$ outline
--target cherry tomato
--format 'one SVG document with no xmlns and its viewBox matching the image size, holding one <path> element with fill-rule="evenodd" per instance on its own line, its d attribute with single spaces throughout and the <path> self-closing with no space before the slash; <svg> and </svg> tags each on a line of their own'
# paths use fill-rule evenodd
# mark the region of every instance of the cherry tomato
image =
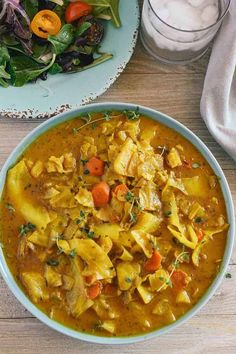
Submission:
<svg viewBox="0 0 236 354">
<path fill-rule="evenodd" d="M 92 6 L 88 4 L 81 1 L 75 1 L 77 2 L 72 2 L 67 6 L 65 14 L 65 20 L 67 23 L 71 23 L 78 19 L 91 13 L 92 11 Z"/>
<path fill-rule="evenodd" d="M 34 34 L 41 38 L 46 38 L 50 35 L 55 35 L 60 31 L 62 24 L 61 26 L 61 21 L 57 14 L 55 12 L 45 9 L 47 10 L 42 10 L 40 11 L 36 14 L 31 22 L 31 29 Z"/>
</svg>

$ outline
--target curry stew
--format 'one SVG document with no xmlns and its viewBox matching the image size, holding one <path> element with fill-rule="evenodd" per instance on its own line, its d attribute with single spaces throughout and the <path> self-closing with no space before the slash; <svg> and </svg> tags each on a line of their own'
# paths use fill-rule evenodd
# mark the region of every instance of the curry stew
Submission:
<svg viewBox="0 0 236 354">
<path fill-rule="evenodd" d="M 228 226 L 224 201 L 217 177 L 202 156 L 191 143 L 174 131 L 146 117 L 140 115 L 138 111 L 125 111 L 89 114 L 61 124 L 45 133 L 29 146 L 20 159 L 8 172 L 6 183 L 1 202 L 1 241 L 10 270 L 24 291 L 35 304 L 52 319 L 77 330 L 98 335 L 113 336 L 127 336 L 151 331 L 173 322 L 195 305 L 215 278 L 223 256 Z"/>
</svg>

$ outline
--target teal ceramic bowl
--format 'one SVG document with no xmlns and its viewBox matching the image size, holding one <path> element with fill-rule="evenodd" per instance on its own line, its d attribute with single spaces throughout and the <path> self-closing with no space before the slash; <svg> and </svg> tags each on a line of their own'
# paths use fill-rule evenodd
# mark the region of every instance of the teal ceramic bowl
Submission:
<svg viewBox="0 0 236 354">
<path fill-rule="evenodd" d="M 229 262 L 233 247 L 235 228 L 234 209 L 230 190 L 226 179 L 222 170 L 213 155 L 200 139 L 189 130 L 181 124 L 173 119 L 161 113 L 146 107 L 140 106 L 140 112 L 165 125 L 171 128 L 186 138 L 195 146 L 208 162 L 214 171 L 216 175 L 220 177 L 220 182 L 226 205 L 228 219 L 230 226 L 228 233 L 226 246 L 224 255 L 220 270 L 218 274 L 204 295 L 194 307 L 174 323 L 149 333 L 126 337 L 103 337 L 82 333 L 67 327 L 49 318 L 32 303 L 26 296 L 15 281 L 8 267 L 2 251 L 0 248 L 0 271 L 7 284 L 15 296 L 27 310 L 48 326 L 64 334 L 74 338 L 90 342 L 102 344 L 125 344 L 137 342 L 153 338 L 166 333 L 187 321 L 203 307 L 213 295 L 220 284 L 223 278 Z M 10 155 L 3 167 L 0 173 L 0 197 L 4 186 L 7 172 L 7 171 L 17 160 L 28 146 L 36 139 L 51 128 L 61 123 L 72 119 L 83 113 L 90 111 L 97 112 L 111 110 L 132 110 L 136 109 L 136 105 L 121 103 L 102 103 L 100 104 L 92 104 L 57 116 L 43 123 L 26 136 Z"/>
</svg>

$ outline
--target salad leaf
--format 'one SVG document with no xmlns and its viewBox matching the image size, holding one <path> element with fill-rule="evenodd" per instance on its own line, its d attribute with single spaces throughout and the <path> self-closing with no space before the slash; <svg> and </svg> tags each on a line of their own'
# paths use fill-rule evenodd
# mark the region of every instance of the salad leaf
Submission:
<svg viewBox="0 0 236 354">
<path fill-rule="evenodd" d="M 54 63 L 51 67 L 48 72 L 52 75 L 53 75 L 63 72 L 63 68 L 57 63 Z"/>
<path fill-rule="evenodd" d="M 53 64 L 54 64 L 56 56 L 54 53 L 51 61 L 47 66 L 43 66 L 30 58 L 26 56 L 22 55 L 16 56 L 17 57 L 12 57 L 10 61 L 10 67 L 11 79 L 14 86 L 18 87 L 22 86 L 26 83 L 35 79 L 41 75 L 44 72 L 50 69 Z"/>
<path fill-rule="evenodd" d="M 5 45 L 0 42 L 0 65 L 4 65 L 10 60 L 10 56 L 7 48 L 6 45 Z"/>
<path fill-rule="evenodd" d="M 0 78 L 0 86 L 4 86 L 2 87 L 7 88 L 9 85 L 4 79 Z"/>
<path fill-rule="evenodd" d="M 28 25 L 30 24 L 30 20 L 27 15 L 23 7 L 21 6 L 20 1 L 21 0 L 3 0 L 1 5 L 0 20 L 6 16 L 6 21 L 8 24 L 8 20 L 12 13 L 16 13 L 23 18 Z"/>
<path fill-rule="evenodd" d="M 8 82 L 5 80 L 9 80 L 11 78 L 10 74 L 8 74 L 5 70 L 4 66 L 0 66 L 0 85 L 4 87 L 5 88 L 9 86 Z"/>
<path fill-rule="evenodd" d="M 75 46 L 76 51 L 83 54 L 87 55 L 91 55 L 94 51 L 94 48 L 86 45 L 84 46 Z M 72 48 L 73 50 L 73 47 Z"/>
<path fill-rule="evenodd" d="M 46 53 L 48 49 L 48 47 L 47 43 L 44 45 L 40 45 L 37 43 L 36 42 L 33 46 L 33 56 L 36 58 L 38 58 Z"/>
<path fill-rule="evenodd" d="M 19 0 L 4 0 L 2 10 L 0 14 L 0 21 L 3 21 L 3 24 L 9 28 L 7 34 L 14 34 L 15 39 L 20 42 L 26 53 L 32 54 L 31 48 L 32 44 L 31 37 L 32 39 L 32 34 L 30 30 L 30 20 L 25 10 L 21 5 Z"/>
<path fill-rule="evenodd" d="M 19 44 L 19 43 L 16 39 L 13 33 L 3 33 L 5 34 L 0 35 L 2 43 L 3 43 L 7 46 L 14 46 Z"/>
<path fill-rule="evenodd" d="M 89 22 L 83 22 L 76 31 L 75 33 L 76 37 L 78 37 L 85 33 L 91 26 L 91 23 Z"/>
<path fill-rule="evenodd" d="M 95 16 L 105 19 L 111 19 L 115 27 L 119 28 L 120 26 L 121 28 L 121 22 L 119 14 L 119 1 L 121 0 L 98 0 L 100 1 L 94 0 L 86 0 L 84 1 L 92 6 L 93 6 Z"/>
<path fill-rule="evenodd" d="M 121 26 L 119 15 L 119 0 L 82 0 L 93 5 L 93 14 L 88 16 L 84 16 L 82 20 L 76 23 L 66 25 L 63 21 L 66 9 L 71 0 L 63 0 L 63 4 L 53 0 L 0 0 L 0 86 L 6 87 L 10 84 L 17 86 L 22 86 L 26 83 L 41 77 L 46 79 L 47 73 L 54 74 L 62 72 L 78 72 L 91 68 L 112 58 L 111 54 L 99 52 L 99 45 L 103 36 L 98 37 L 99 24 L 103 28 L 102 22 L 96 21 L 96 16 L 107 20 L 112 20 L 116 27 Z M 53 8 L 53 11 L 59 15 L 63 22 L 63 26 L 57 35 L 50 36 L 46 39 L 40 39 L 33 35 L 30 26 L 31 21 L 37 12 L 45 8 Z"/>
<path fill-rule="evenodd" d="M 63 0 L 63 4 L 62 6 L 55 3 L 54 4 L 56 5 L 53 10 L 53 12 L 54 12 L 62 19 L 64 16 L 66 9 L 70 2 L 70 0 Z"/>
<path fill-rule="evenodd" d="M 11 77 L 9 73 L 7 73 L 6 68 L 7 64 L 10 60 L 10 56 L 7 48 L 4 44 L 0 43 L 0 85 L 4 87 L 7 87 L 8 85 L 7 81 L 4 80 L 9 80 Z"/>
<path fill-rule="evenodd" d="M 57 55 L 63 53 L 74 41 L 75 36 L 74 31 L 74 27 L 70 24 L 65 24 L 61 29 L 58 34 L 53 36 L 51 35 L 48 36 L 48 41 L 52 43 L 53 47 L 53 52 Z"/>
<path fill-rule="evenodd" d="M 32 20 L 34 16 L 35 16 L 39 9 L 39 1 L 37 0 L 22 0 L 21 3 L 26 12 L 30 19 L 31 20 Z"/>
<path fill-rule="evenodd" d="M 0 65 L 0 77 L 4 79 L 10 79 L 11 78 L 10 74 L 6 72 L 5 67 L 2 65 Z"/>
<path fill-rule="evenodd" d="M 7 47 L 9 51 L 11 57 L 13 54 L 13 56 L 17 54 L 18 53 L 20 53 L 24 55 L 26 54 L 24 49 L 23 48 L 25 47 L 21 46 L 23 45 L 18 43 L 17 45 L 12 45 L 14 46 L 8 45 Z M 28 54 L 28 51 L 27 52 Z"/>
<path fill-rule="evenodd" d="M 1 37 L 8 32 L 7 26 L 3 23 L 0 23 L 0 35 Z"/>
<path fill-rule="evenodd" d="M 76 67 L 74 66 L 70 72 L 71 73 L 80 72 L 96 66 L 112 58 L 113 56 L 112 54 L 104 53 L 99 57 L 94 60 L 91 64 L 81 67 Z"/>
<path fill-rule="evenodd" d="M 112 16 L 112 20 L 113 24 L 117 27 L 120 27 L 121 26 L 121 22 L 119 14 L 119 0 L 110 0 L 110 11 Z"/>
</svg>

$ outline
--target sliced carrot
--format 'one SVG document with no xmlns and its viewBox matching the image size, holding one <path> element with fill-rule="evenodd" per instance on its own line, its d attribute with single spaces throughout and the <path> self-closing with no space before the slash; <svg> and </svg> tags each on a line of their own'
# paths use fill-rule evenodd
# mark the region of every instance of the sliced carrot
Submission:
<svg viewBox="0 0 236 354">
<path fill-rule="evenodd" d="M 92 285 L 88 288 L 87 289 L 87 297 L 91 299 L 95 299 L 96 298 L 100 295 L 102 288 L 102 283 L 99 281 L 98 281 Z"/>
<path fill-rule="evenodd" d="M 96 276 L 94 275 L 87 275 L 89 276 L 85 276 L 85 283 L 89 285 L 90 285 L 96 280 Z"/>
<path fill-rule="evenodd" d="M 120 184 L 118 185 L 114 188 L 113 192 L 117 199 L 121 201 L 125 201 L 125 197 L 127 193 L 129 190 L 129 188 L 124 184 Z"/>
<path fill-rule="evenodd" d="M 173 285 L 173 287 L 177 289 L 178 290 L 180 290 L 185 287 L 188 283 L 188 274 L 183 271 L 179 269 L 177 269 L 172 273 L 171 278 Z"/>
<path fill-rule="evenodd" d="M 161 254 L 157 251 L 154 251 L 150 259 L 147 260 L 144 265 L 144 269 L 148 272 L 155 272 L 156 270 L 160 268 L 161 264 L 162 258 Z"/>
<path fill-rule="evenodd" d="M 94 186 L 92 189 L 92 194 L 95 206 L 96 207 L 102 207 L 108 204 L 110 195 L 110 188 L 108 184 L 106 182 L 102 181 Z"/>
<path fill-rule="evenodd" d="M 204 236 L 204 233 L 202 229 L 197 229 L 199 230 L 195 230 L 196 232 L 196 234 L 198 238 L 199 243 L 203 238 Z"/>
<path fill-rule="evenodd" d="M 109 295 L 115 294 L 116 290 L 115 286 L 111 284 L 106 284 L 106 286 L 104 288 L 104 294 Z"/>
<path fill-rule="evenodd" d="M 96 157 L 93 157 L 89 159 L 85 166 L 85 167 L 89 172 L 91 176 L 102 176 L 104 173 L 104 161 L 103 161 Z"/>
</svg>

